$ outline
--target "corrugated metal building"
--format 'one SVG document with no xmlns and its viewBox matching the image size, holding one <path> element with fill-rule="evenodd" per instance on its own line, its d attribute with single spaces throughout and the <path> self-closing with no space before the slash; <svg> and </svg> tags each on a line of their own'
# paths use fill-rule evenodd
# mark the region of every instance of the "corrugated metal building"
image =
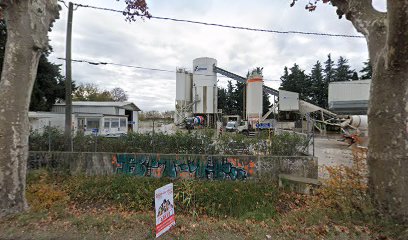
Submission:
<svg viewBox="0 0 408 240">
<path fill-rule="evenodd" d="M 75 131 L 82 131 L 86 134 L 90 134 L 96 132 L 100 135 L 105 135 L 126 134 L 129 130 L 132 131 L 137 132 L 139 127 L 139 113 L 140 109 L 132 102 L 102 102 L 80 101 L 74 101 L 72 104 L 73 123 L 72 124 Z M 37 125 L 43 122 L 60 127 L 60 118 L 54 125 L 53 116 L 62 116 L 65 122 L 65 103 L 57 103 L 52 108 L 52 112 L 48 114 L 46 113 L 32 113 L 32 122 L 35 123 L 32 127 L 33 129 L 45 127 Z M 44 122 L 40 119 L 44 118 Z"/>
<path fill-rule="evenodd" d="M 370 91 L 371 80 L 355 80 L 357 81 L 334 82 L 330 83 L 329 86 L 328 99 L 329 109 L 334 112 L 338 114 L 351 115 L 365 115 L 367 114 Z"/>
</svg>

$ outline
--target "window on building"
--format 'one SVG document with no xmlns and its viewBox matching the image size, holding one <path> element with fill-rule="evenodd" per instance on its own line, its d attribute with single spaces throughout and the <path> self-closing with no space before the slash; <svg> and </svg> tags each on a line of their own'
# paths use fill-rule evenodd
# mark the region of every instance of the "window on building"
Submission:
<svg viewBox="0 0 408 240">
<path fill-rule="evenodd" d="M 86 121 L 87 124 L 86 124 L 87 129 L 92 129 L 96 128 L 99 129 L 100 125 L 100 119 L 98 118 L 87 118 Z"/>
<path fill-rule="evenodd" d="M 110 125 L 110 118 L 105 118 L 104 121 L 104 129 L 108 129 L 109 131 Z"/>
<path fill-rule="evenodd" d="M 111 128 L 119 128 L 119 118 L 111 118 Z"/>
<path fill-rule="evenodd" d="M 120 118 L 120 129 L 121 131 L 125 131 L 127 129 L 127 125 L 126 122 L 127 124 L 126 118 Z"/>
</svg>

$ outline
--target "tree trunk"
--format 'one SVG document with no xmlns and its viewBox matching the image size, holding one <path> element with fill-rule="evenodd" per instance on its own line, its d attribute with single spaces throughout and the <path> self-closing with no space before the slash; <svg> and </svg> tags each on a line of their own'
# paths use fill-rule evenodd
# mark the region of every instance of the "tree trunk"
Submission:
<svg viewBox="0 0 408 240">
<path fill-rule="evenodd" d="M 373 69 L 368 116 L 369 143 L 368 148 L 369 186 L 371 194 L 380 213 L 390 216 L 401 223 L 408 223 L 408 217 L 408 120 L 408 8 L 408 0 L 387 0 L 387 13 L 379 12 L 372 7 L 372 0 L 330 0 L 337 9 L 337 13 L 341 16 L 345 15 L 347 19 L 351 21 L 356 29 L 366 37 L 371 62 Z"/>
<path fill-rule="evenodd" d="M 11 1 L 1 1 L 3 9 L 3 13 L 6 21 L 8 33 L 2 74 L 0 82 L 0 206 L 0 217 L 25 210 L 28 206 L 25 197 L 26 173 L 26 165 L 28 154 L 28 143 L 29 129 L 28 112 L 32 90 L 35 80 L 39 59 L 41 54 L 48 46 L 48 40 L 47 33 L 53 22 L 58 16 L 59 7 L 56 0 L 15 0 Z"/>
<path fill-rule="evenodd" d="M 381 48 L 370 47 L 370 56 L 377 57 L 371 60 L 374 65 L 368 117 L 369 139 L 368 165 L 370 173 L 369 182 L 371 193 L 382 213 L 390 215 L 399 222 L 408 222 L 408 127 L 407 123 L 408 115 L 408 6 L 408 0 L 400 0 L 396 1 L 388 1 L 388 12 L 387 16 L 388 26 L 385 46 Z"/>
</svg>

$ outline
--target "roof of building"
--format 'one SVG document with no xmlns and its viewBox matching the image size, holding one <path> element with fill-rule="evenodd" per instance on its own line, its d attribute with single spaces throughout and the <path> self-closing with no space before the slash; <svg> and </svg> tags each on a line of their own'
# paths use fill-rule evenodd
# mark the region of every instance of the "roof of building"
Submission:
<svg viewBox="0 0 408 240">
<path fill-rule="evenodd" d="M 92 106 L 96 107 L 100 106 L 109 107 L 117 107 L 122 108 L 128 110 L 137 111 L 141 111 L 134 103 L 130 102 L 111 102 L 103 101 L 105 102 L 89 101 L 73 101 L 72 104 L 74 106 Z M 56 103 L 55 106 L 65 106 L 65 103 Z"/>
<path fill-rule="evenodd" d="M 364 79 L 362 80 L 345 81 L 339 81 L 331 82 L 328 84 L 344 84 L 342 85 L 347 84 L 369 84 L 371 83 L 371 79 Z"/>
</svg>

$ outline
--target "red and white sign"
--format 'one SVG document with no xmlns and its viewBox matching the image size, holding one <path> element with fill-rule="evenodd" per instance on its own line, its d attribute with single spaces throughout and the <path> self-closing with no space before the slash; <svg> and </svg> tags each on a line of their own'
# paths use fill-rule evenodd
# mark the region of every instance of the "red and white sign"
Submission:
<svg viewBox="0 0 408 240">
<path fill-rule="evenodd" d="M 156 190 L 155 191 L 155 205 L 156 227 L 156 238 L 160 236 L 167 231 L 176 224 L 175 221 L 174 203 L 173 196 L 173 183 L 170 183 Z"/>
</svg>

